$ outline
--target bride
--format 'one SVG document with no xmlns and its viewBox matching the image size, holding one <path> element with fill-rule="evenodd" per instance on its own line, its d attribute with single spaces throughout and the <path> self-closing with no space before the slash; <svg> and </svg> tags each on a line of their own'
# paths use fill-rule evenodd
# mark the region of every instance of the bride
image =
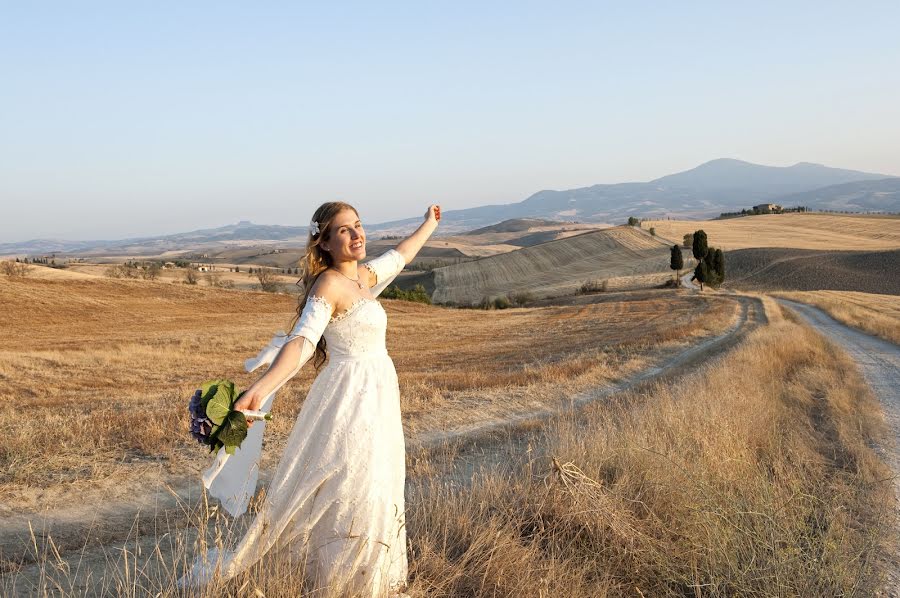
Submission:
<svg viewBox="0 0 900 598">
<path fill-rule="evenodd" d="M 276 391 L 312 358 L 317 374 L 290 434 L 259 513 L 234 551 L 213 549 L 198 559 L 178 584 L 182 587 L 206 584 L 217 571 L 226 579 L 251 566 L 273 550 L 283 550 L 304 567 L 309 586 L 328 592 L 370 596 L 404 595 L 407 573 L 406 535 L 404 509 L 405 452 L 396 373 L 385 346 L 387 315 L 375 297 L 410 262 L 437 227 L 441 208 L 431 204 L 419 229 L 392 249 L 365 264 L 358 263 L 366 256 L 366 237 L 356 209 L 344 202 L 328 202 L 314 212 L 302 270 L 304 291 L 290 335 L 278 335 L 255 359 L 247 360 L 247 370 L 271 362 L 267 372 L 251 385 L 234 406 L 239 410 L 269 410 Z M 230 457 L 221 449 L 212 466 L 203 475 L 204 484 L 232 515 L 243 514 L 256 487 L 264 421 L 253 422 L 241 447 Z"/>
</svg>

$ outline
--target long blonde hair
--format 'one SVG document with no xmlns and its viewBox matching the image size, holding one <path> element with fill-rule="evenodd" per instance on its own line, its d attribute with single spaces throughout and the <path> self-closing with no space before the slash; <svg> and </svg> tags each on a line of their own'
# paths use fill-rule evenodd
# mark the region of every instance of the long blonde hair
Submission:
<svg viewBox="0 0 900 598">
<path fill-rule="evenodd" d="M 330 228 L 333 221 L 340 212 L 347 209 L 354 211 L 358 218 L 358 213 L 354 207 L 344 202 L 328 202 L 319 206 L 314 213 L 312 221 L 318 224 L 318 234 L 312 228 L 308 237 L 305 254 L 299 263 L 301 278 L 299 282 L 303 288 L 303 292 L 298 298 L 298 304 L 296 313 L 290 325 L 291 331 L 299 320 L 313 286 L 321 273 L 333 265 L 333 260 L 330 254 L 320 247 L 320 243 L 329 240 L 331 232 Z M 327 354 L 326 342 L 323 335 L 317 343 L 314 361 L 314 366 L 317 370 L 325 361 Z"/>
</svg>

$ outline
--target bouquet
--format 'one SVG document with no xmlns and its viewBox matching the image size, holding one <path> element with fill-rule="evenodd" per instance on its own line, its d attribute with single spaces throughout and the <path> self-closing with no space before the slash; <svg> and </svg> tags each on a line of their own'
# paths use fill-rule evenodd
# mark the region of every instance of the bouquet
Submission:
<svg viewBox="0 0 900 598">
<path fill-rule="evenodd" d="M 233 381 L 223 379 L 206 381 L 191 397 L 188 408 L 191 416 L 190 433 L 197 441 L 210 447 L 210 452 L 214 452 L 224 447 L 227 454 L 232 455 L 247 436 L 248 428 L 247 419 L 271 420 L 271 414 L 257 411 L 234 411 L 234 405 L 243 393 L 237 393 Z"/>
</svg>

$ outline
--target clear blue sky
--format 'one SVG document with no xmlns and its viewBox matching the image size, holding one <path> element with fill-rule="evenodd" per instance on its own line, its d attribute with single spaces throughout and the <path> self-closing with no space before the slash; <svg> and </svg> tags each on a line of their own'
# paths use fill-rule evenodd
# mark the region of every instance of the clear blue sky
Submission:
<svg viewBox="0 0 900 598">
<path fill-rule="evenodd" d="M 245 220 L 273 224 L 306 224 L 315 205 L 336 198 L 355 203 L 368 223 L 416 215 L 433 201 L 448 209 L 518 201 L 538 190 L 656 178 L 721 156 L 780 166 L 802 161 L 900 175 L 900 3 L 890 2 L 599 2 L 429 2 L 344 4 L 283 2 L 59 2 L 0 3 L 0 243 L 39 237 L 111 238 L 182 231 Z"/>
</svg>

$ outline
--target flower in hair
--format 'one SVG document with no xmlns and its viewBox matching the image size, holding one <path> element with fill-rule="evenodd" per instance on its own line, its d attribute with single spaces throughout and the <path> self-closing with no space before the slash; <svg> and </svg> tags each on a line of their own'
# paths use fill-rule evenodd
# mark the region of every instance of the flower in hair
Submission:
<svg viewBox="0 0 900 598">
<path fill-rule="evenodd" d="M 309 227 L 310 231 L 310 234 L 314 235 L 318 235 L 320 232 L 319 225 L 318 221 L 314 220 L 313 219 L 310 223 Z"/>
</svg>

